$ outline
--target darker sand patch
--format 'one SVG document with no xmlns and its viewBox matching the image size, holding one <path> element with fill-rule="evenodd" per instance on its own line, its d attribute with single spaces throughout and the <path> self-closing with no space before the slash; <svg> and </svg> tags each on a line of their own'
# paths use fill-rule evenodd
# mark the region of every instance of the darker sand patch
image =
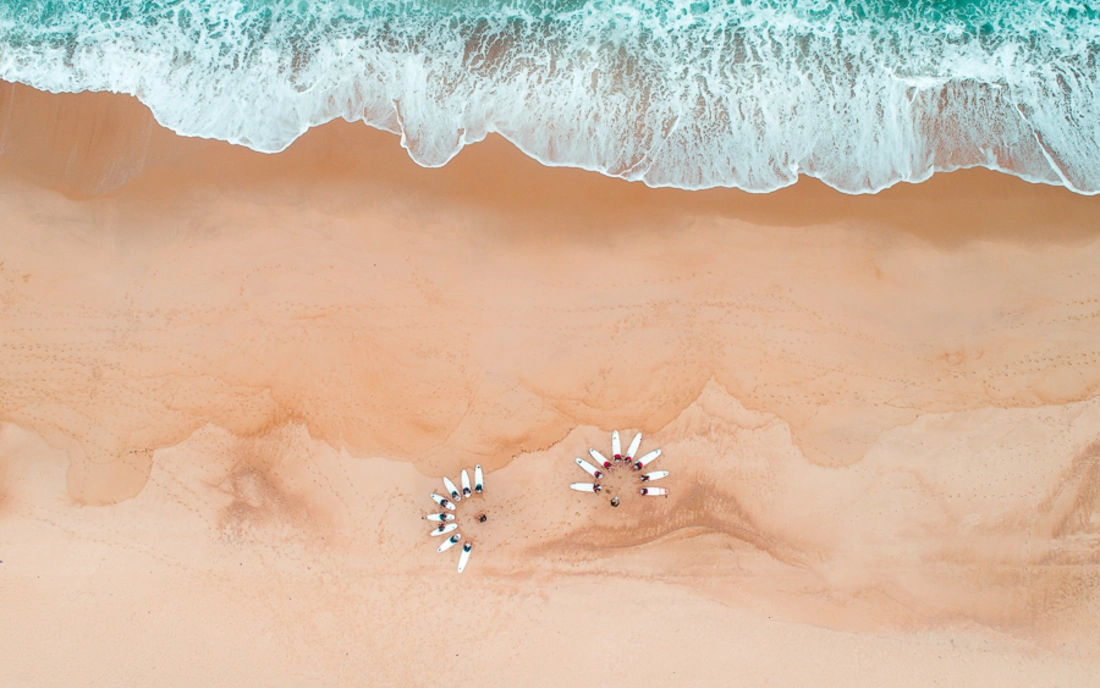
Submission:
<svg viewBox="0 0 1100 688">
<path fill-rule="evenodd" d="M 220 490 L 231 497 L 232 501 L 221 509 L 217 521 L 222 540 L 238 546 L 253 543 L 269 543 L 273 541 L 292 540 L 315 543 L 325 539 L 319 535 L 332 530 L 332 522 L 325 510 L 308 497 L 303 485 L 296 485 L 294 479 L 287 475 L 280 449 L 270 438 L 266 440 L 239 440 L 233 450 L 233 464 L 227 475 L 217 485 Z M 302 457 L 290 456 L 288 460 L 300 469 L 303 463 Z"/>
<path fill-rule="evenodd" d="M 679 537 L 694 537 L 711 533 L 718 533 L 757 549 L 783 564 L 799 567 L 805 566 L 807 553 L 800 551 L 754 524 L 750 515 L 740 508 L 736 496 L 692 476 L 675 482 L 675 488 L 668 497 L 643 497 L 635 494 L 623 499 L 617 513 L 602 519 L 602 523 L 583 527 L 570 533 L 568 539 L 547 544 L 537 552 L 559 550 L 568 543 L 568 551 L 606 555 L 622 549 L 637 547 Z M 594 498 L 606 503 L 611 491 Z M 671 485 L 670 478 L 665 478 L 662 485 Z"/>
</svg>

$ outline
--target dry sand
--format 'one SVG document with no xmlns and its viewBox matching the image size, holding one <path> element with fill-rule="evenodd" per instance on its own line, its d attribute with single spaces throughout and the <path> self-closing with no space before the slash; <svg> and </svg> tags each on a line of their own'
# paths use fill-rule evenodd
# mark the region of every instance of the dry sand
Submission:
<svg viewBox="0 0 1100 688">
<path fill-rule="evenodd" d="M 416 168 L 393 136 L 339 121 L 314 130 L 277 156 L 172 136 L 133 99 L 106 94 L 48 95 L 0 83 L 0 597 L 4 685 L 626 685 L 1100 685 L 1100 201 L 978 170 L 954 173 L 867 197 L 845 197 L 809 180 L 771 195 L 655 190 L 574 170 L 542 168 L 499 139 L 472 146 L 441 171 Z M 623 492 L 622 508 L 565 487 L 586 477 L 572 461 L 593 446 L 607 453 L 614 428 L 662 450 L 669 500 Z M 487 494 L 458 506 L 462 532 L 477 543 L 468 571 L 456 575 L 457 548 L 437 555 L 423 519 L 440 477 L 477 463 L 486 467 Z"/>
</svg>

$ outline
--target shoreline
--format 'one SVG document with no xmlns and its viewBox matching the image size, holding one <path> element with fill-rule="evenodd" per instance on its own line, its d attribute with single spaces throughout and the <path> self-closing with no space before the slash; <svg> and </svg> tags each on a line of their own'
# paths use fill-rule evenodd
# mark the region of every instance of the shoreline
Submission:
<svg viewBox="0 0 1100 688">
<path fill-rule="evenodd" d="M 108 93 L 46 94 L 22 85 L 0 82 L 0 110 L 9 109 L 8 125 L 0 130 L 0 141 L 8 140 L 0 165 L 26 179 L 76 199 L 103 195 L 96 190 L 107 185 L 109 194 L 139 195 L 135 185 L 160 194 L 224 184 L 243 186 L 259 183 L 296 185 L 323 178 L 371 186 L 394 186 L 439 199 L 505 212 L 533 210 L 552 215 L 584 215 L 625 224 L 658 215 L 659 222 L 679 216 L 712 216 L 766 226 L 799 227 L 840 223 L 861 223 L 911 234 L 947 249 L 975 240 L 1006 240 L 1082 244 L 1100 234 L 1093 219 L 1100 211 L 1100 196 L 1084 196 L 1059 187 L 1030 183 L 1007 174 L 976 168 L 937 174 L 921 184 L 900 183 L 873 195 L 846 195 L 812 178 L 802 177 L 797 184 L 764 195 L 732 189 L 694 191 L 658 189 L 574 168 L 544 167 L 495 134 L 467 148 L 443 168 L 431 169 L 417 166 L 400 146 L 399 136 L 340 119 L 308 131 L 285 152 L 267 155 L 221 141 L 182 138 L 157 124 L 148 109 L 133 97 Z M 1044 218 L 1040 229 L 1026 220 L 1036 212 Z M 62 168 L 48 164 L 54 158 L 66 161 Z M 561 208 L 567 198 L 571 211 Z"/>
</svg>

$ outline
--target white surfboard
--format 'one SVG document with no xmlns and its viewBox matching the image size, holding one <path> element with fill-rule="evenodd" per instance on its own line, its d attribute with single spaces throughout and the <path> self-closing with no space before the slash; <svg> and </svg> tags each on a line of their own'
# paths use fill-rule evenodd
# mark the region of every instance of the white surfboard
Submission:
<svg viewBox="0 0 1100 688">
<path fill-rule="evenodd" d="M 448 477 L 444 476 L 442 480 L 452 499 L 456 503 L 461 502 L 461 497 L 454 483 Z"/>
<path fill-rule="evenodd" d="M 472 493 L 470 479 L 469 475 L 466 469 L 462 469 L 461 473 L 462 495 L 468 498 Z"/>
<path fill-rule="evenodd" d="M 670 493 L 668 489 L 659 487 L 645 487 L 640 489 L 640 494 L 644 496 L 666 496 Z"/>
<path fill-rule="evenodd" d="M 637 433 L 629 446 L 626 454 L 624 458 L 627 462 L 631 462 L 639 448 L 642 437 L 642 433 Z"/>
<path fill-rule="evenodd" d="M 472 543 L 468 541 L 463 545 L 463 549 L 459 561 L 457 571 L 462 574 L 469 560 L 470 554 L 472 547 Z"/>
<path fill-rule="evenodd" d="M 594 466 L 578 457 L 575 459 L 577 464 L 584 470 L 596 479 L 599 480 L 603 474 Z"/>
<path fill-rule="evenodd" d="M 428 514 L 426 517 L 427 520 L 435 522 L 447 522 L 452 521 L 456 518 L 454 515 L 447 513 L 439 513 L 435 514 Z"/>
<path fill-rule="evenodd" d="M 454 531 L 458 527 L 457 523 L 450 523 L 444 525 L 442 524 L 437 528 L 430 532 L 430 536 L 436 536 L 443 535 L 450 532 Z"/>
<path fill-rule="evenodd" d="M 643 482 L 648 482 L 658 480 L 665 477 L 669 475 L 669 471 L 654 471 L 649 473 L 643 474 L 640 477 Z"/>
<path fill-rule="evenodd" d="M 480 465 L 475 465 L 475 491 L 478 493 L 482 493 L 484 488 L 483 481 L 483 474 L 482 469 Z"/>
<path fill-rule="evenodd" d="M 639 470 L 656 459 L 662 454 L 662 450 L 656 449 L 645 455 L 636 462 L 634 464 L 635 470 Z"/>
<path fill-rule="evenodd" d="M 620 439 L 618 431 L 616 429 L 612 434 L 612 452 L 614 460 L 618 461 L 622 460 Z"/>
<path fill-rule="evenodd" d="M 571 489 L 582 492 L 598 493 L 602 489 L 599 484 L 575 482 L 570 485 Z"/>
<path fill-rule="evenodd" d="M 442 544 L 441 544 L 437 550 L 440 553 L 445 551 L 449 549 L 459 542 L 461 538 L 461 534 L 457 533 L 448 539 Z"/>
<path fill-rule="evenodd" d="M 604 468 L 610 468 L 612 465 L 612 463 L 598 451 L 594 449 L 589 449 L 590 455 L 597 461 L 598 465 Z"/>
<path fill-rule="evenodd" d="M 438 504 L 443 507 L 452 511 L 455 511 L 455 506 L 450 501 L 445 498 L 434 493 L 431 493 L 431 498 Z"/>
</svg>

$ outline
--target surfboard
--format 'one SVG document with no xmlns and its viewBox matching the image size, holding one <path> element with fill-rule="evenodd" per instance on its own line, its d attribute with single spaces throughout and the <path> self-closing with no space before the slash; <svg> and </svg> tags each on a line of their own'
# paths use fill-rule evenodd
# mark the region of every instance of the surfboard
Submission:
<svg viewBox="0 0 1100 688">
<path fill-rule="evenodd" d="M 431 498 L 438 504 L 443 507 L 452 511 L 455 511 L 455 506 L 450 501 L 443 497 L 436 494 L 437 493 L 432 493 Z"/>
<path fill-rule="evenodd" d="M 458 527 L 457 523 L 450 523 L 445 525 L 441 524 L 438 528 L 434 529 L 430 534 L 432 536 L 437 536 L 445 534 L 454 531 Z"/>
<path fill-rule="evenodd" d="M 660 456 L 662 452 L 660 449 L 656 449 L 643 456 L 634 465 L 635 470 L 638 470 L 650 463 Z"/>
<path fill-rule="evenodd" d="M 461 497 L 455 485 L 448 477 L 444 476 L 442 479 L 445 486 L 451 496 L 452 500 L 456 503 L 461 502 Z"/>
<path fill-rule="evenodd" d="M 626 454 L 624 458 L 627 462 L 631 462 L 639 448 L 642 437 L 642 433 L 637 433 L 629 446 Z"/>
<path fill-rule="evenodd" d="M 584 470 L 598 480 L 604 475 L 598 469 L 579 457 L 575 459 L 577 464 Z"/>
<path fill-rule="evenodd" d="M 570 485 L 571 489 L 582 492 L 588 492 L 597 493 L 602 489 L 599 484 L 575 482 Z"/>
<path fill-rule="evenodd" d="M 594 449 L 589 449 L 590 455 L 597 461 L 598 465 L 604 468 L 610 468 L 612 465 L 612 463 L 598 451 Z"/>
<path fill-rule="evenodd" d="M 456 518 L 454 515 L 447 513 L 439 513 L 435 514 L 428 514 L 426 517 L 427 520 L 437 522 L 441 522 L 452 521 Z"/>
<path fill-rule="evenodd" d="M 437 550 L 440 553 L 445 551 L 449 549 L 459 542 L 461 538 L 461 534 L 457 533 L 448 539 L 442 544 L 441 544 Z"/>
<path fill-rule="evenodd" d="M 462 495 L 468 498 L 472 494 L 471 487 L 470 478 L 467 469 L 462 469 L 461 473 Z"/>
<path fill-rule="evenodd" d="M 644 496 L 666 496 L 670 493 L 668 489 L 659 487 L 645 487 L 640 489 L 640 494 Z"/>
<path fill-rule="evenodd" d="M 614 460 L 618 461 L 622 460 L 620 439 L 618 431 L 616 429 L 612 434 L 612 452 Z"/>
<path fill-rule="evenodd" d="M 475 491 L 478 493 L 482 493 L 484 488 L 483 487 L 483 474 L 482 469 L 480 465 L 475 465 Z"/>
<path fill-rule="evenodd" d="M 670 472 L 666 471 L 654 471 L 649 473 L 643 474 L 640 477 L 643 482 L 655 481 L 668 476 Z"/>
<path fill-rule="evenodd" d="M 457 571 L 462 574 L 469 560 L 472 543 L 468 541 L 463 545 L 463 549 L 459 561 Z"/>
</svg>

